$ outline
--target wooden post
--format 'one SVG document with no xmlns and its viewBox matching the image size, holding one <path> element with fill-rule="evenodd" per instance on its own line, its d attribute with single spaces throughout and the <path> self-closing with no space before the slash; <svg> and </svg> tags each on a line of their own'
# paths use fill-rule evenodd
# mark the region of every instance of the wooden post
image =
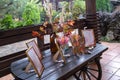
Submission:
<svg viewBox="0 0 120 80">
<path fill-rule="evenodd" d="M 91 13 L 91 15 L 96 14 L 96 0 L 86 0 L 86 15 L 90 15 Z"/>
<path fill-rule="evenodd" d="M 98 43 L 100 40 L 100 29 L 98 25 L 99 24 L 98 21 L 96 10 L 96 0 L 87 0 L 85 1 L 86 3 L 86 24 L 89 29 L 94 29 L 95 38 Z"/>
</svg>

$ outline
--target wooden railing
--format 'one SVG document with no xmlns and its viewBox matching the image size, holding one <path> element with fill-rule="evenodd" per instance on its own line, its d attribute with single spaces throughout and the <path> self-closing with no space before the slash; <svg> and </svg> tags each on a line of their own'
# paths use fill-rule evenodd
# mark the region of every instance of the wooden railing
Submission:
<svg viewBox="0 0 120 80">
<path fill-rule="evenodd" d="M 21 41 L 27 40 L 33 38 L 32 33 L 30 33 L 34 30 L 35 31 L 39 31 L 39 29 L 40 25 L 34 25 L 32 26 L 19 29 L 10 30 L 6 31 L 1 31 L 0 34 L 0 46 L 6 45 Z M 5 75 L 10 73 L 11 72 L 10 69 L 10 65 L 12 62 L 25 57 L 27 56 L 23 53 L 25 53 L 25 50 L 22 51 L 8 55 L 0 58 L 0 77 L 4 76 Z M 76 27 L 73 27 L 79 29 L 79 32 L 82 28 L 83 30 L 85 26 L 88 26 L 88 28 L 91 28 L 95 30 L 95 33 L 96 41 L 99 42 L 99 30 L 100 29 L 96 28 L 97 23 L 96 22 L 96 18 L 94 21 L 94 18 L 91 22 L 91 20 L 87 19 L 83 19 L 79 20 L 76 20 L 74 26 Z M 38 39 L 37 41 L 39 46 L 41 50 L 42 51 L 46 49 L 50 48 L 50 44 L 43 45 L 39 44 L 41 43 L 41 40 Z M 91 15 L 90 18 L 92 18 Z M 90 23 L 88 22 L 90 21 Z M 48 32 L 47 34 L 49 34 Z"/>
<path fill-rule="evenodd" d="M 31 35 L 32 30 L 37 30 L 35 31 L 39 30 L 39 25 L 35 26 L 32 26 L 19 29 L 10 30 L 6 31 L 0 31 L 0 46 L 11 44 L 13 43 L 22 41 L 33 38 Z M 26 57 L 25 53 L 24 55 L 25 50 L 15 53 L 13 53 L 11 54 L 0 58 L 0 77 L 4 76 L 5 75 L 10 73 L 10 66 L 11 62 L 12 62 L 19 59 Z"/>
</svg>

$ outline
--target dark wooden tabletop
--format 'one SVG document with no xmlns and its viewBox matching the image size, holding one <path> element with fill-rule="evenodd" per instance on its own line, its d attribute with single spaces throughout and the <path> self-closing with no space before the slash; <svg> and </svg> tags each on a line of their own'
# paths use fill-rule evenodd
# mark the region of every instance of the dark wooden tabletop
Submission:
<svg viewBox="0 0 120 80">
<path fill-rule="evenodd" d="M 27 74 L 24 70 L 28 63 L 29 63 L 27 58 L 22 59 L 12 63 L 11 66 L 11 71 L 15 77 L 20 78 L 18 79 L 29 80 L 65 80 L 71 76 L 78 71 L 90 61 L 95 59 L 96 58 L 100 57 L 105 50 L 107 50 L 107 47 L 100 44 L 96 44 L 96 46 L 91 52 L 93 53 L 89 54 L 83 54 L 79 56 L 71 56 L 68 58 L 66 58 L 67 63 L 66 64 L 53 62 L 50 52 L 50 50 L 47 50 L 44 52 L 43 53 L 45 57 L 44 58 L 42 61 L 44 65 L 45 69 L 41 77 L 42 78 L 37 78 L 35 73 L 34 72 L 28 73 Z M 66 54 L 72 54 L 72 49 L 70 49 L 66 51 Z"/>
</svg>

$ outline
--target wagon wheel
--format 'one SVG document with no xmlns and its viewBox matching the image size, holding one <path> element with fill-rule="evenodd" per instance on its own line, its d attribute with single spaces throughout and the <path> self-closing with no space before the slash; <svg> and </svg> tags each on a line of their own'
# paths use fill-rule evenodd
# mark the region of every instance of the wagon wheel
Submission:
<svg viewBox="0 0 120 80">
<path fill-rule="evenodd" d="M 87 65 L 80 69 L 80 71 L 78 71 L 75 75 L 74 73 L 74 77 L 78 80 L 101 80 L 102 72 L 101 68 L 100 61 L 99 59 L 95 59 L 95 60 L 88 63 Z"/>
</svg>

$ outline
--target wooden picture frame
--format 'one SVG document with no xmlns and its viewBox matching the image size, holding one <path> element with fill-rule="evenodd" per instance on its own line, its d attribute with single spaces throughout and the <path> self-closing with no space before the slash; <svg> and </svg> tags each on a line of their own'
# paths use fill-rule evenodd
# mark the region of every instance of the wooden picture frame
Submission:
<svg viewBox="0 0 120 80">
<path fill-rule="evenodd" d="M 50 35 L 44 35 L 44 44 L 49 44 L 50 42 Z"/>
<path fill-rule="evenodd" d="M 85 47 L 89 47 L 97 45 L 96 44 L 95 38 L 94 31 L 93 29 L 84 29 L 86 30 L 81 30 L 82 35 L 85 39 Z"/>
<path fill-rule="evenodd" d="M 33 47 L 35 49 L 36 53 L 40 60 L 43 59 L 43 56 L 36 42 L 34 41 L 36 40 L 32 40 L 28 42 L 26 42 L 27 47 L 30 48 L 28 47 Z"/>
<path fill-rule="evenodd" d="M 35 70 L 36 74 L 37 72 L 38 77 L 42 77 L 41 76 L 44 70 L 44 66 L 43 66 L 42 62 L 36 54 L 35 49 L 32 47 L 31 47 L 27 49 L 26 54 L 31 64 Z"/>
<path fill-rule="evenodd" d="M 53 56 L 53 61 L 58 62 L 62 62 L 66 63 L 65 57 L 64 57 L 62 49 L 58 43 L 55 37 L 55 43 L 58 50 Z M 58 60 L 59 54 L 62 60 L 58 61 L 57 58 Z"/>
</svg>

